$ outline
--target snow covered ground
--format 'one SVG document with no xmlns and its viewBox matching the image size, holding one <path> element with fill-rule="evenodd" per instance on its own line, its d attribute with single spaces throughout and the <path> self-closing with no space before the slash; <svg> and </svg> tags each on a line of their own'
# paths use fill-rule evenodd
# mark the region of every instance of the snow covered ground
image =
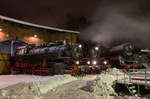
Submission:
<svg viewBox="0 0 150 99">
<path fill-rule="evenodd" d="M 50 99 L 48 98 L 53 96 L 48 94 L 48 93 L 57 90 L 57 88 L 61 87 L 65 85 L 71 85 L 73 89 L 76 88 L 80 88 L 76 86 L 84 87 L 82 86 L 86 85 L 87 80 L 88 81 L 91 81 L 97 79 L 97 76 L 95 75 L 91 75 L 84 77 L 74 77 L 70 75 L 63 75 L 47 76 L 43 76 L 25 75 L 4 75 L 0 76 L 0 99 L 34 99 Z M 61 90 L 64 92 L 65 92 L 65 90 Z M 78 84 L 73 84 L 76 83 Z M 52 99 L 54 98 L 49 98 Z"/>
<path fill-rule="evenodd" d="M 128 97 L 130 96 L 124 97 L 120 97 L 114 90 L 112 86 L 114 81 L 117 80 L 110 74 L 113 73 L 118 72 L 122 73 L 119 70 L 115 69 L 109 69 L 109 70 L 100 74 L 96 75 L 87 75 L 83 77 L 75 77 L 68 75 L 64 75 L 46 76 L 42 76 L 22 75 L 8 75 L 0 76 L 0 99 L 142 99 L 139 97 Z"/>
<path fill-rule="evenodd" d="M 58 80 L 62 78 L 63 77 L 65 77 L 65 75 L 61 76 L 63 75 L 48 76 L 41 76 L 27 75 L 1 75 L 0 78 L 0 89 L 3 88 L 14 85 L 19 83 L 23 83 L 36 82 L 45 82 L 51 79 L 52 80 Z"/>
</svg>

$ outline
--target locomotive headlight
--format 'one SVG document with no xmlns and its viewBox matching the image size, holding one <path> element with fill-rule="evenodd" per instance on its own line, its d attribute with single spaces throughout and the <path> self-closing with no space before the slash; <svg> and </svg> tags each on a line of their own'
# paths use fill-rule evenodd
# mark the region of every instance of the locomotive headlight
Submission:
<svg viewBox="0 0 150 99">
<path fill-rule="evenodd" d="M 90 61 L 87 61 L 88 66 L 90 63 Z"/>
<path fill-rule="evenodd" d="M 106 65 L 109 63 L 105 60 L 104 62 L 103 60 L 103 64 Z"/>
<path fill-rule="evenodd" d="M 81 63 L 78 61 L 76 61 L 76 64 L 79 65 Z"/>
<path fill-rule="evenodd" d="M 95 50 L 98 51 L 100 49 L 97 47 L 95 47 Z"/>
<path fill-rule="evenodd" d="M 82 45 L 80 44 L 77 46 L 80 48 L 82 48 Z"/>
<path fill-rule="evenodd" d="M 94 65 L 98 64 L 96 63 L 98 62 L 94 60 L 92 63 Z"/>
</svg>

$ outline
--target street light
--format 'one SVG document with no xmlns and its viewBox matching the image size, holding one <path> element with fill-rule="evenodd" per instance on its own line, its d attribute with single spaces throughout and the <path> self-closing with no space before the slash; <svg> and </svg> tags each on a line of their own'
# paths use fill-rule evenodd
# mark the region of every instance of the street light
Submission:
<svg viewBox="0 0 150 99">
<path fill-rule="evenodd" d="M 37 38 L 37 35 L 34 35 L 35 38 Z"/>
<path fill-rule="evenodd" d="M 0 28 L 0 33 L 2 30 L 2 28 Z"/>
<path fill-rule="evenodd" d="M 6 34 L 6 37 L 9 37 L 9 34 Z"/>
</svg>

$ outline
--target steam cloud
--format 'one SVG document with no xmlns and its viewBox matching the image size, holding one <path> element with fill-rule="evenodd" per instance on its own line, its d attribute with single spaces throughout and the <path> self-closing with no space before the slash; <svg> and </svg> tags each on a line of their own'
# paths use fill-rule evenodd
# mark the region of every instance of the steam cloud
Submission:
<svg viewBox="0 0 150 99">
<path fill-rule="evenodd" d="M 91 40 L 97 42 L 102 42 L 107 45 L 108 45 L 114 42 L 115 41 L 123 41 L 125 40 L 133 42 L 137 45 L 139 46 L 150 47 L 149 40 L 150 42 L 150 19 L 148 14 L 146 13 L 148 12 L 143 12 L 142 8 L 140 8 L 146 5 L 141 5 L 141 0 L 103 0 L 101 3 L 100 7 L 92 19 L 93 23 L 92 25 L 81 33 L 81 37 L 86 40 Z"/>
</svg>

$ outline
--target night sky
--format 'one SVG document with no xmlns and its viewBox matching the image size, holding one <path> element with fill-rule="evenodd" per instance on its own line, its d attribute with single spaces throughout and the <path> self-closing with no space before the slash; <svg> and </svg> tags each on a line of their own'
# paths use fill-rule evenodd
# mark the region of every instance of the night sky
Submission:
<svg viewBox="0 0 150 99">
<path fill-rule="evenodd" d="M 52 27 L 62 28 L 67 29 L 80 31 L 81 33 L 81 38 L 94 41 L 102 41 L 106 43 L 110 43 L 116 40 L 124 40 L 122 39 L 134 41 L 138 44 L 137 42 L 141 43 L 142 45 L 146 45 L 150 46 L 148 42 L 150 41 L 150 0 L 1 0 L 0 3 L 0 15 L 1 15 L 29 22 L 36 24 L 49 26 Z M 81 16 L 85 18 L 81 18 L 82 20 L 78 19 L 78 17 L 82 17 Z M 71 16 L 70 20 L 69 17 L 67 16 Z M 74 20 L 72 21 L 72 16 Z M 67 27 L 71 25 L 71 27 Z"/>
<path fill-rule="evenodd" d="M 67 15 L 76 16 L 85 16 L 88 20 L 99 5 L 101 0 L 1 0 L 0 3 L 0 14 L 4 16 L 15 18 L 21 20 L 26 21 L 37 24 L 45 25 L 54 27 L 58 27 L 62 28 L 65 27 Z"/>
<path fill-rule="evenodd" d="M 110 6 L 115 4 L 118 5 L 122 4 L 127 5 L 131 3 L 140 7 L 140 10 L 141 8 L 143 12 L 147 11 L 147 8 L 149 11 L 150 4 L 149 0 L 1 0 L 0 3 L 0 14 L 6 16 L 14 18 L 21 20 L 26 21 L 37 24 L 45 25 L 49 26 L 56 27 L 64 28 L 66 24 L 67 17 L 68 15 L 75 16 L 83 16 L 88 20 L 89 20 L 98 12 L 96 11 L 106 6 Z M 105 10 L 104 9 L 101 13 L 103 16 L 103 12 L 105 12 Z"/>
</svg>

